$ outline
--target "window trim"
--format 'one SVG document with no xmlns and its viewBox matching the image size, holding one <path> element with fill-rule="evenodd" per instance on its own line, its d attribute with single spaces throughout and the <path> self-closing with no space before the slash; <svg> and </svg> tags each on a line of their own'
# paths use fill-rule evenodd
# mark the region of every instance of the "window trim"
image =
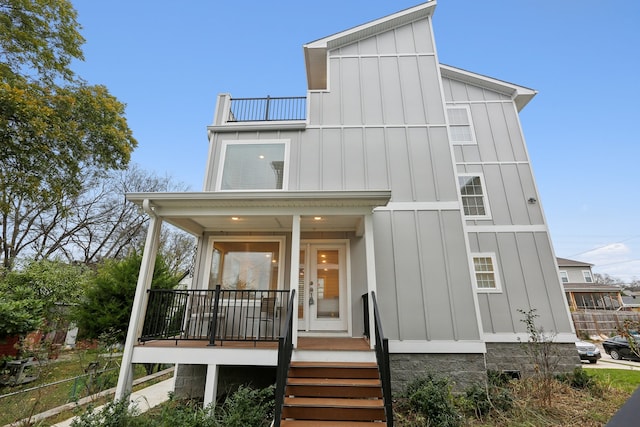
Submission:
<svg viewBox="0 0 640 427">
<path fill-rule="evenodd" d="M 585 283 L 594 283 L 594 279 L 592 274 L 590 270 L 582 270 L 583 280 L 584 278 Z"/>
<path fill-rule="evenodd" d="M 488 200 L 487 193 L 487 188 L 483 173 L 458 173 L 456 176 L 456 180 L 458 195 L 460 201 L 460 205 L 462 213 L 465 219 L 491 219 L 491 212 Z M 482 198 L 483 204 L 485 211 L 485 215 L 469 215 L 464 212 L 464 208 L 463 197 L 459 180 L 460 177 L 479 177 L 482 190 Z"/>
<path fill-rule="evenodd" d="M 473 273 L 473 281 L 476 292 L 481 293 L 502 293 L 502 288 L 498 268 L 497 258 L 495 253 L 471 253 L 471 261 Z M 493 271 L 495 286 L 494 288 L 482 288 L 478 286 L 477 273 L 478 273 L 475 268 L 475 258 L 490 258 L 493 266 Z"/>
<path fill-rule="evenodd" d="M 285 285 L 286 249 L 286 237 L 281 235 L 273 235 L 257 236 L 249 235 L 225 236 L 211 235 L 207 240 L 207 248 L 204 273 L 203 271 L 203 286 L 206 280 L 206 289 L 213 289 L 210 282 L 211 268 L 214 250 L 214 244 L 217 242 L 279 242 L 278 258 L 278 274 L 276 290 L 283 290 Z"/>
<path fill-rule="evenodd" d="M 452 145 L 478 145 L 470 107 L 469 105 L 462 105 L 454 104 L 452 105 L 447 105 L 446 110 L 446 118 L 447 128 L 449 140 Z M 461 109 L 466 111 L 468 122 L 469 130 L 471 137 L 471 141 L 453 141 L 451 130 L 453 126 L 463 126 L 461 125 L 452 125 L 449 120 L 449 111 L 454 109 Z"/>
<path fill-rule="evenodd" d="M 562 283 L 569 283 L 569 279 L 568 272 L 565 270 L 559 270 L 559 274 L 561 282 Z M 567 280 L 564 280 L 565 279 Z"/>
<path fill-rule="evenodd" d="M 222 140 L 220 146 L 220 157 L 218 163 L 218 167 L 215 190 L 221 192 L 245 192 L 288 191 L 289 172 L 290 160 L 289 162 L 290 144 L 290 139 L 257 139 L 255 140 Z M 250 144 L 284 144 L 283 162 L 284 162 L 282 182 L 282 189 L 222 189 L 222 180 L 224 172 L 224 168 L 227 152 L 227 147 L 231 145 L 247 145 Z"/>
</svg>

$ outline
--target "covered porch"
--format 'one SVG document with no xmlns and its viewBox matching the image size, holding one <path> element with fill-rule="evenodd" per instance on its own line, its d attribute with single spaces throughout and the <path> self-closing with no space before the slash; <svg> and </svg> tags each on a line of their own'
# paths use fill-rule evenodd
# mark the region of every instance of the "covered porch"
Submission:
<svg viewBox="0 0 640 427">
<path fill-rule="evenodd" d="M 177 345 L 181 342 L 206 342 L 208 349 L 230 350 L 230 343 L 246 343 L 257 350 L 266 343 L 275 343 L 282 332 L 287 306 L 294 291 L 293 316 L 293 348 L 298 347 L 298 336 L 361 337 L 365 330 L 373 330 L 373 318 L 364 319 L 364 311 L 371 311 L 368 303 L 359 298 L 376 290 L 373 221 L 373 209 L 389 203 L 391 191 L 290 192 L 263 191 L 255 192 L 147 193 L 128 194 L 127 198 L 151 216 L 118 385 L 120 397 L 130 389 L 130 373 L 136 348 L 163 341 Z M 162 223 L 170 224 L 197 236 L 198 250 L 190 289 L 150 290 Z M 268 269 L 253 261 L 258 257 L 269 260 Z"/>
</svg>

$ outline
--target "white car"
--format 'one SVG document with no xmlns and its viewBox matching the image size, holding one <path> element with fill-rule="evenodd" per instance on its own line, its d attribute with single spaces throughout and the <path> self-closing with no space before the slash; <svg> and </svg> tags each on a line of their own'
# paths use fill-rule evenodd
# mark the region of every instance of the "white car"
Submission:
<svg viewBox="0 0 640 427">
<path fill-rule="evenodd" d="M 581 360 L 586 360 L 590 362 L 588 363 L 595 364 L 601 357 L 601 353 L 598 347 L 592 343 L 584 341 L 579 341 L 575 343 L 575 344 Z"/>
</svg>

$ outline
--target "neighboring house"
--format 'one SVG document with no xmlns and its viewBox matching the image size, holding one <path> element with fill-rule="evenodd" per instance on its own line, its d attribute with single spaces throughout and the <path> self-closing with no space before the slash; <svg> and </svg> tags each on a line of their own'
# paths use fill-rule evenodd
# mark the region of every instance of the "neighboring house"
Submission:
<svg viewBox="0 0 640 427">
<path fill-rule="evenodd" d="M 578 361 L 574 345 L 576 340 L 518 116 L 536 92 L 528 88 L 439 63 L 433 38 L 432 19 L 435 0 L 304 45 L 308 89 L 304 98 L 233 99 L 230 94 L 219 94 L 213 122 L 208 128 L 209 152 L 203 192 L 127 194 L 127 199 L 144 209 L 151 218 L 116 396 L 123 396 L 131 386 L 132 363 L 179 363 L 176 393 L 204 396 L 205 404 L 214 400 L 222 376 L 229 366 L 272 367 L 278 364 L 278 349 L 272 342 L 292 324 L 293 360 L 376 360 L 373 352 L 342 348 L 341 353 L 330 350 L 372 335 L 364 350 L 374 348 L 375 321 L 380 320 L 388 341 L 392 381 L 395 391 L 422 371 L 439 372 L 459 383 L 486 379 L 486 369 L 524 371 L 529 361 L 521 343 L 529 339 L 521 311 L 535 310 L 537 324 L 554 333 L 562 370 L 572 370 Z M 199 238 L 196 266 L 190 291 L 148 291 L 162 223 L 175 225 Z M 375 316 L 373 293 L 376 297 L 379 317 Z"/>
<path fill-rule="evenodd" d="M 561 281 L 563 285 L 568 303 L 571 311 L 584 310 L 618 310 L 623 304 L 620 288 L 616 286 L 606 285 L 595 283 L 592 271 L 592 264 L 582 262 L 563 258 L 557 258 L 557 263 Z"/>
</svg>

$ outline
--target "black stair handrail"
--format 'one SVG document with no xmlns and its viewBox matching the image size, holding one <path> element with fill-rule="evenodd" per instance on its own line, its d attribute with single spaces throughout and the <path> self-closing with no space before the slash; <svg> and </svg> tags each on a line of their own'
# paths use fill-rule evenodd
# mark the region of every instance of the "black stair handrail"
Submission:
<svg viewBox="0 0 640 427">
<path fill-rule="evenodd" d="M 283 332 L 278 339 L 278 360 L 275 395 L 275 404 L 274 427 L 280 427 L 287 378 L 291 360 L 293 348 L 293 315 L 296 290 L 292 289 L 287 309 L 285 323 Z"/>
<path fill-rule="evenodd" d="M 381 319 L 377 302 L 375 292 L 371 290 L 371 295 L 374 315 L 375 345 L 376 358 L 381 379 L 385 412 L 387 427 L 393 427 L 393 412 L 391 390 L 390 365 L 389 360 L 389 354 L 388 339 L 384 336 Z"/>
</svg>

